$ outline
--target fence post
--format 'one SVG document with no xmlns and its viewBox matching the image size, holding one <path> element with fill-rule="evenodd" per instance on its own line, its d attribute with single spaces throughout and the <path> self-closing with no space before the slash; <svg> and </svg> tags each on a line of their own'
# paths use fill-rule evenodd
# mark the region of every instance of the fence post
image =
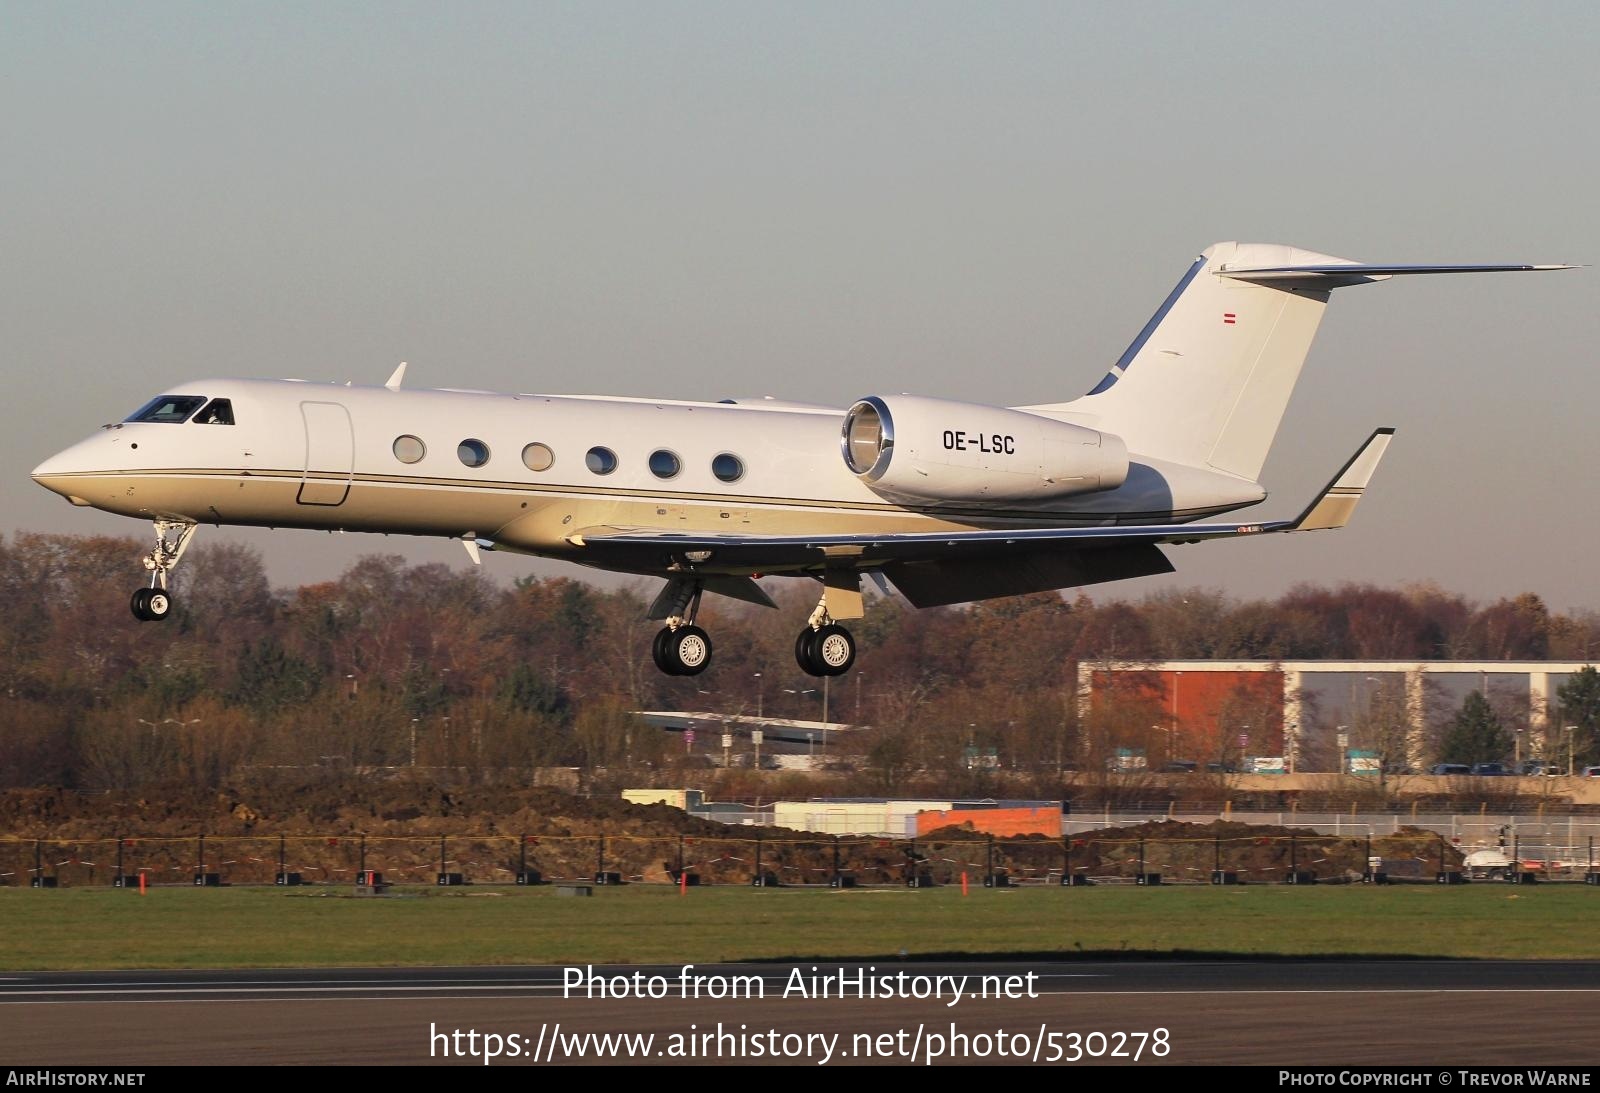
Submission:
<svg viewBox="0 0 1600 1093">
<path fill-rule="evenodd" d="M 278 873 L 286 878 L 286 855 L 285 836 L 281 833 L 279 837 L 278 860 Z"/>
<path fill-rule="evenodd" d="M 34 887 L 44 888 L 42 868 L 42 840 L 36 837 L 35 844 Z"/>
<path fill-rule="evenodd" d="M 684 836 L 681 832 L 678 836 L 677 861 L 677 871 L 680 882 L 684 874 Z"/>
<path fill-rule="evenodd" d="M 596 880 L 599 882 L 604 875 L 605 857 L 605 837 L 603 831 L 598 837 L 597 861 L 596 870 Z"/>
<path fill-rule="evenodd" d="M 124 839 L 120 834 L 117 838 L 117 852 L 116 875 L 115 884 L 119 886 L 123 886 L 124 864 Z"/>
<path fill-rule="evenodd" d="M 832 836 L 833 840 L 833 871 L 832 875 L 835 886 L 838 886 L 840 882 L 840 861 L 839 838 L 837 834 Z"/>
<path fill-rule="evenodd" d="M 203 876 L 206 871 L 205 862 L 205 836 L 202 832 L 198 837 L 198 854 L 197 873 Z"/>
<path fill-rule="evenodd" d="M 1143 883 L 1144 876 L 1146 871 L 1145 860 L 1145 837 L 1141 834 L 1138 843 L 1138 871 L 1140 883 Z"/>
<path fill-rule="evenodd" d="M 762 871 L 762 836 L 759 829 L 756 834 L 755 843 L 754 870 L 755 884 L 759 886 L 765 886 Z"/>
<path fill-rule="evenodd" d="M 986 852 L 986 876 L 990 886 L 995 886 L 994 855 L 994 836 L 991 832 L 987 837 Z"/>
<path fill-rule="evenodd" d="M 446 836 L 441 835 L 440 840 L 440 863 L 439 872 L 441 876 L 446 872 L 447 868 Z"/>
<path fill-rule="evenodd" d="M 366 854 L 366 837 L 363 833 L 360 838 L 359 855 L 359 872 L 364 875 L 367 871 Z"/>
</svg>

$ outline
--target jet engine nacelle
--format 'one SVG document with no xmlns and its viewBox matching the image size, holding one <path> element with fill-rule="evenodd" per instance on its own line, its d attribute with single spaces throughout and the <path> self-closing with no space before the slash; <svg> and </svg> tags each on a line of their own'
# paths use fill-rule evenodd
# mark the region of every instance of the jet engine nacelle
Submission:
<svg viewBox="0 0 1600 1093">
<path fill-rule="evenodd" d="M 915 396 L 861 398 L 846 414 L 841 437 L 845 464 L 873 490 L 888 499 L 942 503 L 986 503 L 1039 501 L 1117 488 L 1128 474 L 1128 450 L 1120 437 L 1018 410 Z"/>
</svg>

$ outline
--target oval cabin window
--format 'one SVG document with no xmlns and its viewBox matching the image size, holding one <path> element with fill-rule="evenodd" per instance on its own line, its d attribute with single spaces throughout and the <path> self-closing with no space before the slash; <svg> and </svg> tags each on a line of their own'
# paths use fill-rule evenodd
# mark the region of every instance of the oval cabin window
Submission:
<svg viewBox="0 0 1600 1093">
<path fill-rule="evenodd" d="M 409 434 L 399 436 L 393 443 L 393 453 L 397 460 L 406 464 L 414 464 L 420 462 L 426 454 L 426 446 L 418 437 Z"/>
</svg>

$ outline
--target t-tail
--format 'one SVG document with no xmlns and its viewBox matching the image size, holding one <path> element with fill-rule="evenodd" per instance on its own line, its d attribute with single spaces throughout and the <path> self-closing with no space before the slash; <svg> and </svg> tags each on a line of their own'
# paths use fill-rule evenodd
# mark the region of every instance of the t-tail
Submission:
<svg viewBox="0 0 1600 1093">
<path fill-rule="evenodd" d="M 1032 411 L 1064 416 L 1120 436 L 1137 455 L 1221 472 L 1256 482 L 1333 289 L 1414 274 L 1528 271 L 1573 268 L 1565 265 L 1367 265 L 1282 245 L 1226 242 L 1207 247 L 1105 377 L 1086 395 L 1070 403 L 1026 407 Z"/>
</svg>

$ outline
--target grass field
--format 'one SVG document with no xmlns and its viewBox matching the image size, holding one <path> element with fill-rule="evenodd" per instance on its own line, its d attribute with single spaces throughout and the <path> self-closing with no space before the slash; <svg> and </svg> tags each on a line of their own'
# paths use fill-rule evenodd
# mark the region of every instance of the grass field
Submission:
<svg viewBox="0 0 1600 1093">
<path fill-rule="evenodd" d="M 1471 886 L 1136 888 L 974 890 L 964 898 L 958 888 L 869 890 L 700 888 L 683 895 L 666 886 L 597 887 L 592 898 L 559 898 L 553 888 L 396 889 L 384 898 L 355 898 L 346 888 L 154 888 L 146 895 L 116 889 L 0 890 L 0 970 L 221 967 L 625 963 L 699 963 L 790 958 L 879 958 L 944 954 L 1168 954 L 1600 959 L 1600 889 L 1575 885 L 1522 888 L 1483 883 Z"/>
</svg>

